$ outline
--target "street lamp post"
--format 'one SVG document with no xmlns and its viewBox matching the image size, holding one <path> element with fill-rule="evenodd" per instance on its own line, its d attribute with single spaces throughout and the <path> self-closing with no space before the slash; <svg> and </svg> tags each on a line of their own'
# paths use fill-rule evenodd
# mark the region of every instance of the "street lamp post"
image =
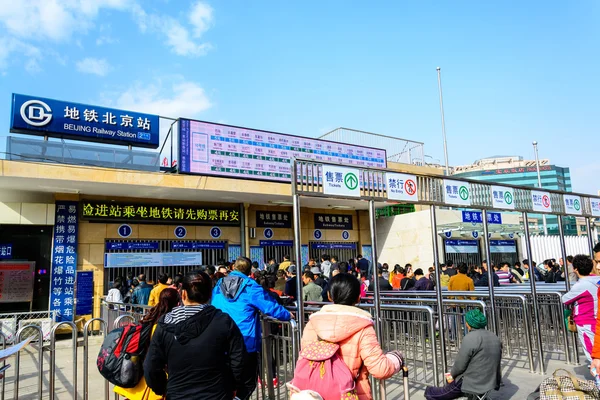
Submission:
<svg viewBox="0 0 600 400">
<path fill-rule="evenodd" d="M 449 163 L 448 158 L 447 143 L 445 125 L 445 121 L 443 103 L 442 89 L 441 80 L 441 68 L 437 66 L 436 71 L 437 69 L 438 85 L 440 102 L 441 122 L 442 127 L 443 141 L 445 161 L 445 175 L 449 177 Z"/>
<path fill-rule="evenodd" d="M 538 146 L 537 148 L 538 143 L 537 141 L 533 141 L 532 143 L 534 148 L 536 163 L 537 174 L 538 186 L 539 189 L 542 189 L 539 158 L 538 151 Z M 547 223 L 545 214 L 542 214 L 543 222 L 544 235 L 548 235 Z"/>
</svg>

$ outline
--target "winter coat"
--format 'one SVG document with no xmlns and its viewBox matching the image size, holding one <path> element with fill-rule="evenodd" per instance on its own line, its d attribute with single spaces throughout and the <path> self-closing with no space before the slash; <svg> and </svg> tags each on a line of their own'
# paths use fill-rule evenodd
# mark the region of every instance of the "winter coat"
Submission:
<svg viewBox="0 0 600 400">
<path fill-rule="evenodd" d="M 166 284 L 159 283 L 151 290 L 150 295 L 148 302 L 148 306 L 149 306 L 153 307 L 159 303 L 160 295 L 163 290 L 170 287 Z"/>
<path fill-rule="evenodd" d="M 389 283 L 388 279 L 385 278 L 381 276 L 377 278 L 378 286 L 381 292 L 382 291 L 389 291 L 393 290 L 392 286 Z M 370 291 L 374 291 L 374 286 L 372 281 L 369 285 L 368 290 Z"/>
<path fill-rule="evenodd" d="M 303 295 L 304 301 L 311 302 L 321 302 L 322 300 L 322 288 L 315 283 L 311 282 L 309 283 L 303 287 Z"/>
<path fill-rule="evenodd" d="M 117 303 L 121 303 L 123 300 L 120 290 L 115 288 L 111 288 L 113 289 L 110 289 L 106 297 L 106 302 Z"/>
<path fill-rule="evenodd" d="M 213 290 L 212 305 L 226 313 L 234 320 L 242 333 L 247 352 L 251 354 L 260 350 L 261 330 L 259 312 L 276 319 L 287 322 L 291 317 L 290 313 L 283 307 L 266 291 L 254 280 L 238 271 L 233 271 L 227 276 L 219 280 Z"/>
<path fill-rule="evenodd" d="M 330 261 L 326 260 L 321 263 L 321 270 L 323 271 L 323 275 L 328 278 L 332 277 L 331 276 L 332 264 Z"/>
<path fill-rule="evenodd" d="M 422 276 L 418 281 L 417 280 L 413 288 L 414 290 L 421 291 L 426 291 L 433 290 L 434 286 L 432 281 L 426 277 Z"/>
<path fill-rule="evenodd" d="M 236 382 L 242 382 L 243 374 L 243 363 L 245 351 L 242 335 L 233 320 L 226 314 L 211 306 L 206 306 L 198 312 L 196 305 L 191 307 L 178 307 L 161 319 L 151 341 L 144 365 L 144 375 L 148 386 L 158 395 L 165 395 L 170 400 L 196 399 L 203 400 L 231 400 L 237 387 Z M 168 369 L 168 379 L 164 368 Z"/>
<path fill-rule="evenodd" d="M 356 385 L 359 400 L 372 400 L 370 384 L 368 379 L 369 373 L 378 379 L 387 379 L 396 373 L 398 365 L 394 361 L 393 356 L 386 356 L 378 343 L 370 313 L 356 307 L 340 305 L 324 305 L 320 311 L 312 315 L 304 330 L 301 342 L 302 348 L 319 339 L 340 344 L 341 357 L 350 370 L 353 376 L 357 376 Z"/>
<path fill-rule="evenodd" d="M 152 291 L 152 287 L 145 282 L 141 282 L 133 291 L 131 299 L 131 303 L 136 304 L 147 305 L 149 300 L 151 291 Z"/>
</svg>

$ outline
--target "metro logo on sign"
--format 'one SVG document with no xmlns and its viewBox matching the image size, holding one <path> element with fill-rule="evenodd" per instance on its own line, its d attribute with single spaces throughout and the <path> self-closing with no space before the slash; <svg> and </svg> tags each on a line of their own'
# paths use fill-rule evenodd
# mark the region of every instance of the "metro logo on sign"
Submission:
<svg viewBox="0 0 600 400">
<path fill-rule="evenodd" d="M 550 194 L 549 192 L 533 191 L 531 192 L 532 204 L 532 210 L 538 212 L 548 212 L 548 213 L 552 212 L 552 207 Z"/>
<path fill-rule="evenodd" d="M 322 172 L 322 177 L 324 192 L 326 194 L 342 196 L 360 197 L 359 170 L 357 169 L 327 165 L 323 165 Z"/>
<path fill-rule="evenodd" d="M 579 196 L 571 195 L 563 195 L 563 200 L 565 208 L 565 213 L 575 215 L 582 215 L 581 199 Z"/>
<path fill-rule="evenodd" d="M 411 201 L 418 202 L 416 176 L 407 174 L 395 173 L 386 173 L 386 179 L 387 197 L 391 200 Z"/>
<path fill-rule="evenodd" d="M 17 94 L 12 95 L 12 110 L 10 132 L 55 137 L 76 140 L 88 141 L 151 148 L 159 148 L 159 116 L 102 107 Z"/>
<path fill-rule="evenodd" d="M 500 209 L 508 209 L 513 210 L 515 209 L 514 198 L 514 189 L 501 186 L 491 186 L 493 208 Z"/>
<path fill-rule="evenodd" d="M 459 205 L 467 205 L 467 206 L 471 204 L 471 198 L 470 184 L 468 183 L 454 180 L 444 179 L 444 202 L 448 204 Z"/>
</svg>

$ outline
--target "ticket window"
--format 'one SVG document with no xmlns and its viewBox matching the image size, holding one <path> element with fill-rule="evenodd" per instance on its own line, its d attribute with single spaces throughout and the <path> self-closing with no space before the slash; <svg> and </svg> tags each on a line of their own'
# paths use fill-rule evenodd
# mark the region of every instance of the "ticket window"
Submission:
<svg viewBox="0 0 600 400">
<path fill-rule="evenodd" d="M 444 259 L 446 263 L 451 259 L 455 267 L 464 262 L 469 266 L 472 265 L 481 265 L 482 260 L 481 253 L 481 246 L 479 240 L 454 240 L 449 239 L 444 242 Z"/>
<path fill-rule="evenodd" d="M 509 262 L 513 266 L 515 262 L 519 261 L 518 252 L 517 242 L 514 240 L 490 240 L 490 249 L 492 264 L 497 265 L 502 262 Z"/>
<path fill-rule="evenodd" d="M 309 247 L 309 257 L 315 259 L 316 263 L 321 263 L 321 256 L 325 254 L 329 255 L 331 257 L 335 256 L 339 263 L 343 261 L 347 262 L 352 259 L 356 259 L 357 253 L 358 243 L 354 242 L 310 242 Z"/>
<path fill-rule="evenodd" d="M 278 264 L 282 262 L 284 258 L 284 256 L 288 256 L 293 263 L 294 251 L 293 245 L 277 245 L 275 246 L 263 246 L 264 258 L 265 265 L 272 257 Z"/>
<path fill-rule="evenodd" d="M 198 264 L 171 266 L 169 265 L 150 267 L 146 266 L 137 266 L 117 267 L 105 268 L 104 279 L 105 294 L 117 277 L 127 278 L 129 274 L 134 277 L 142 273 L 146 275 L 147 281 L 157 282 L 159 274 L 164 273 L 172 277 L 179 273 L 185 274 L 199 269 L 210 264 L 216 266 L 221 259 L 227 261 L 228 257 L 227 241 L 164 240 L 111 240 L 106 240 L 106 253 L 138 253 L 161 252 L 175 252 L 179 253 L 192 252 L 198 252 L 202 253 L 202 263 Z M 184 248 L 174 248 L 173 243 L 184 244 L 190 244 L 187 246 L 178 246 Z M 111 249 L 111 247 L 120 247 L 113 244 L 122 244 L 121 248 L 115 249 Z"/>
</svg>

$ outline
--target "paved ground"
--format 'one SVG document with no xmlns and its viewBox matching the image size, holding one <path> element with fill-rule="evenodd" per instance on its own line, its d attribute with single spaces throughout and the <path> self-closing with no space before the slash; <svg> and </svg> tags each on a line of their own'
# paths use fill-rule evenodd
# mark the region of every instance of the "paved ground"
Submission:
<svg viewBox="0 0 600 400">
<path fill-rule="evenodd" d="M 534 391 L 543 379 L 543 375 L 530 373 L 528 369 L 519 368 L 516 363 L 509 364 L 505 363 L 503 370 L 503 380 L 504 384 L 500 391 L 492 393 L 492 400 L 519 399 L 525 399 L 530 392 Z M 55 399 L 59 400 L 68 399 L 73 399 L 73 356 L 70 339 L 57 343 L 57 363 Z M 37 352 L 22 352 L 21 369 L 18 399 L 23 400 L 37 399 L 37 378 L 38 374 L 37 359 Z M 95 363 L 101 339 L 92 337 L 88 362 L 89 370 L 89 400 L 104 399 L 104 390 L 105 382 L 97 371 Z M 564 368 L 582 378 L 588 378 L 588 369 L 584 366 L 566 365 L 563 361 L 547 361 L 547 377 L 558 368 Z M 0 395 L 0 399 L 15 399 L 14 386 L 15 360 L 11 359 L 7 361 L 12 365 L 7 376 L 4 390 Z M 389 379 L 387 386 L 387 399 L 403 399 L 403 391 L 400 379 Z M 50 360 L 49 352 L 45 352 L 43 367 L 43 399 L 49 399 L 50 388 L 48 367 Z M 83 349 L 78 347 L 78 363 L 77 367 L 78 379 L 78 399 L 83 399 Z M 410 383 L 410 400 L 423 400 L 424 386 Z M 109 398 L 113 399 L 115 395 L 111 393 Z"/>
</svg>

